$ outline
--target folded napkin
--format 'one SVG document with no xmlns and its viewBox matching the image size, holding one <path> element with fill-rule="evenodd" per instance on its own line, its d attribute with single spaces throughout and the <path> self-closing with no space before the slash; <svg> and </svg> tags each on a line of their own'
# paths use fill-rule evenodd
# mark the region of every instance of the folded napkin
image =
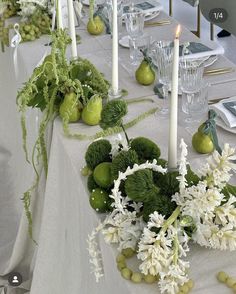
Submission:
<svg viewBox="0 0 236 294">
<path fill-rule="evenodd" d="M 215 104 L 210 106 L 211 109 L 215 110 L 215 111 L 220 118 L 225 122 L 225 124 L 231 128 L 232 128 L 236 127 L 236 96 L 229 98 L 219 102 Z"/>
<path fill-rule="evenodd" d="M 204 44 L 196 42 L 186 42 L 180 46 L 180 50 L 179 53 L 181 58 L 184 56 L 185 59 L 201 58 L 205 58 L 214 55 L 223 55 L 224 53 L 224 48 L 221 46 L 215 43 L 209 42 L 206 44 Z M 184 53 L 183 51 L 184 49 Z"/>
</svg>

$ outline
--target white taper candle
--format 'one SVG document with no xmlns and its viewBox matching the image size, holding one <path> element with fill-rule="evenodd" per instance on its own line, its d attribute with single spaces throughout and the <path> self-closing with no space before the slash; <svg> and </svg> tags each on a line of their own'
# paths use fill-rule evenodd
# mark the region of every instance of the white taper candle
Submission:
<svg viewBox="0 0 236 294">
<path fill-rule="evenodd" d="M 114 0 L 112 1 L 113 5 L 113 18 L 112 37 L 112 90 L 114 95 L 117 95 L 119 87 L 118 82 L 118 28 L 117 9 L 117 0 Z"/>
<path fill-rule="evenodd" d="M 168 157 L 168 167 L 171 171 L 171 169 L 176 169 L 177 167 L 177 136 L 178 114 L 178 81 L 179 59 L 179 43 L 180 25 L 178 25 L 174 42 L 173 62 L 172 75 L 171 97 L 170 104 L 169 129 L 169 136 Z"/>
<path fill-rule="evenodd" d="M 56 4 L 57 3 L 56 11 L 57 17 L 57 24 L 59 29 L 63 29 L 62 13 L 61 0 L 57 0 Z"/>
<path fill-rule="evenodd" d="M 68 23 L 70 34 L 70 35 L 72 42 L 71 46 L 72 58 L 77 58 L 77 52 L 76 35 L 75 28 L 74 13 L 73 0 L 67 0 L 68 12 Z"/>
</svg>

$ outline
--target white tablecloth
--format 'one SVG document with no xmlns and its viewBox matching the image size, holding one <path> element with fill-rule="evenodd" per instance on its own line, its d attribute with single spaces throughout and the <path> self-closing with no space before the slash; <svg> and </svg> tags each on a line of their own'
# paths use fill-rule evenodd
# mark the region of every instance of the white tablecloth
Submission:
<svg viewBox="0 0 236 294">
<path fill-rule="evenodd" d="M 87 236 L 98 223 L 99 217 L 90 207 L 88 200 L 88 192 L 86 186 L 86 179 L 81 176 L 80 170 L 84 164 L 84 155 L 89 142 L 73 140 L 64 137 L 61 127 L 61 122 L 59 118 L 54 121 L 49 159 L 49 168 L 47 182 L 42 175 L 39 190 L 33 197 L 34 211 L 34 231 L 38 246 L 34 245 L 27 235 L 27 226 L 24 216 L 21 222 L 13 252 L 8 267 L 3 268 L 2 273 L 6 274 L 13 270 L 19 270 L 24 276 L 24 280 L 29 280 L 33 276 L 30 294 L 74 294 L 81 293 L 85 294 L 114 293 L 135 294 L 158 293 L 156 286 L 135 285 L 122 279 L 116 268 L 115 261 L 116 250 L 105 245 L 101 237 L 100 244 L 103 254 L 105 277 L 100 284 L 96 284 L 94 278 L 90 273 L 89 259 L 87 249 Z M 189 258 L 191 262 L 191 277 L 195 280 L 196 286 L 193 293 L 215 294 L 230 293 L 230 290 L 216 282 L 215 273 L 220 270 L 224 270 L 233 275 L 236 268 L 234 263 L 236 253 L 212 251 L 193 246 Z M 111 77 L 111 41 L 109 36 L 90 37 L 81 27 L 79 31 L 82 37 L 82 44 L 78 46 L 80 56 L 89 58 L 104 74 L 109 81 Z M 168 121 L 164 118 L 152 116 L 127 131 L 130 137 L 141 136 L 149 137 L 158 143 L 162 151 L 162 157 L 167 158 L 167 143 Z M 146 87 L 138 85 L 135 81 L 132 68 L 128 63 L 129 50 L 120 48 L 120 85 L 129 91 L 128 97 L 139 97 L 153 94 L 152 86 Z M 36 42 L 22 45 L 19 51 L 19 56 L 25 67 L 24 77 L 28 76 L 45 52 L 46 37 Z M 189 146 L 189 155 L 192 166 L 196 169 L 206 156 L 200 156 L 191 149 L 191 135 L 185 128 L 184 117 L 180 114 L 179 127 L 179 138 L 183 137 Z M 209 97 L 214 98 L 236 95 L 236 82 L 211 87 Z M 171 39 L 174 34 L 176 23 L 173 19 L 171 25 L 146 29 L 158 39 Z M 126 120 L 130 120 L 138 114 L 155 106 L 152 102 L 143 104 L 130 105 Z M 220 144 L 227 142 L 236 147 L 235 135 L 219 129 Z M 99 127 L 89 127 L 80 123 L 71 125 L 73 131 L 94 134 Z M 209 77 L 209 81 L 226 80 L 236 77 L 235 72 L 223 76 Z M 212 67 L 235 66 L 224 57 L 220 57 L 218 62 Z M 181 41 L 197 39 L 183 27 Z M 26 293 L 26 290 L 13 290 L 8 288 L 9 293 Z M 163 100 L 154 97 L 159 106 Z M 167 18 L 162 12 L 158 19 Z M 15 223 L 15 236 L 18 228 Z M 13 235 L 10 240 L 15 240 Z M 190 127 L 190 132 L 194 131 Z"/>
</svg>

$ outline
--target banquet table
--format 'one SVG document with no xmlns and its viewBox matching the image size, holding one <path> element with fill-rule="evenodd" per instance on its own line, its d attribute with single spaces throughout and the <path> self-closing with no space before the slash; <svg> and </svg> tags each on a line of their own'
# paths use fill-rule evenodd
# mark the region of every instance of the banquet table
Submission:
<svg viewBox="0 0 236 294">
<path fill-rule="evenodd" d="M 64 136 L 60 118 L 56 118 L 53 124 L 48 146 L 49 152 L 49 160 L 48 175 L 46 180 L 42 172 L 39 188 L 33 196 L 34 236 L 38 244 L 37 247 L 27 236 L 27 224 L 23 216 L 11 260 L 15 261 L 10 268 L 25 272 L 25 281 L 31 283 L 31 290 L 27 284 L 24 290 L 8 288 L 8 293 L 55 294 L 73 294 L 80 293 L 87 294 L 114 293 L 135 294 L 158 293 L 157 285 L 134 284 L 121 278 L 116 266 L 115 258 L 117 251 L 115 247 L 111 247 L 104 242 L 102 236 L 99 236 L 99 244 L 102 254 L 105 275 L 100 283 L 96 283 L 90 269 L 87 240 L 92 229 L 96 227 L 103 216 L 96 213 L 89 205 L 89 196 L 86 186 L 86 178 L 82 176 L 80 171 L 85 164 L 84 157 L 85 152 L 90 142 L 71 139 Z M 196 282 L 192 293 L 199 294 L 224 294 L 231 293 L 230 289 L 217 282 L 215 275 L 220 269 L 234 276 L 236 268 L 236 252 L 222 252 L 206 249 L 192 244 L 188 258 L 191 264 L 190 277 Z M 119 47 L 119 75 L 120 87 L 128 90 L 127 99 L 144 96 L 153 98 L 154 103 L 148 102 L 129 105 L 129 111 L 124 121 L 129 121 L 141 113 L 162 104 L 162 100 L 153 94 L 153 86 L 144 87 L 137 84 L 134 78 L 134 69 L 129 62 L 129 50 Z M 77 29 L 81 37 L 81 43 L 78 47 L 79 55 L 92 61 L 108 80 L 111 80 L 111 39 L 109 35 L 94 37 L 88 35 L 83 24 Z M 129 137 L 145 136 L 155 141 L 160 147 L 163 158 L 167 158 L 167 149 L 168 117 L 161 117 L 158 113 L 149 117 L 127 130 Z M 44 54 L 49 51 L 49 47 L 43 45 L 49 40 L 45 37 L 35 42 L 23 44 L 19 47 L 19 59 L 24 66 L 25 78 L 27 78 Z M 236 95 L 236 77 L 236 72 L 205 78 L 212 84 L 209 93 L 209 99 L 219 98 Z M 185 117 L 181 111 L 181 100 L 179 99 L 178 139 L 183 138 L 188 146 L 188 158 L 194 171 L 205 161 L 206 156 L 195 153 L 191 146 L 191 138 L 196 126 L 186 129 Z M 145 28 L 145 33 L 151 34 L 156 40 L 173 38 L 177 22 L 171 17 L 171 24 L 167 26 Z M 89 127 L 81 123 L 70 124 L 70 128 L 73 133 L 94 134 L 98 131 L 99 127 Z M 221 145 L 227 142 L 236 147 L 235 135 L 218 127 L 218 133 Z M 222 55 L 211 68 L 226 67 L 236 67 L 226 58 Z M 180 41 L 195 41 L 199 39 L 183 27 Z M 156 20 L 169 18 L 165 13 L 161 12 Z M 217 82 L 227 81 L 231 79 L 235 81 L 224 84 L 213 84 Z M 236 184 L 236 177 L 232 177 L 232 183 Z M 132 261 L 134 268 L 136 265 L 136 260 Z"/>
</svg>

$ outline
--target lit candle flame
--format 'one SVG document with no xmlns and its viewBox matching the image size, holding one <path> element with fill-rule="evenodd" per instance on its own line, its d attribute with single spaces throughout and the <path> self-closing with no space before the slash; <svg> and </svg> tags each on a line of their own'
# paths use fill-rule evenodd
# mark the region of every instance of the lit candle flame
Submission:
<svg viewBox="0 0 236 294">
<path fill-rule="evenodd" d="M 176 33 L 175 38 L 178 39 L 180 35 L 181 27 L 182 26 L 178 25 L 176 31 Z"/>
</svg>

